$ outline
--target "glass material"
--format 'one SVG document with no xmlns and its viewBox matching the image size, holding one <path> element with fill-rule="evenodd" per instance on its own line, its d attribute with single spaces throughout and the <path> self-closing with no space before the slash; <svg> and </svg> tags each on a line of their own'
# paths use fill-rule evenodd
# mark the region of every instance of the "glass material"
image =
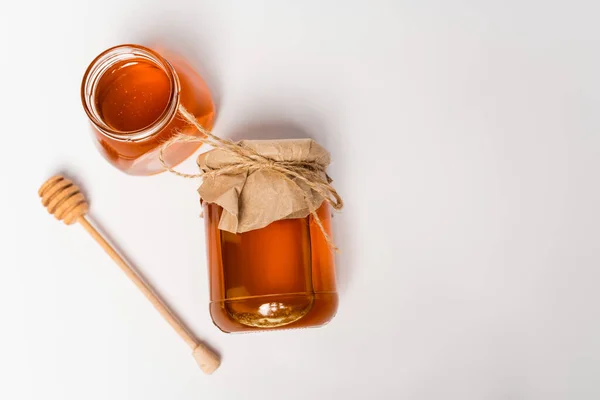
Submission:
<svg viewBox="0 0 600 400">
<path fill-rule="evenodd" d="M 210 313 L 215 324 L 224 332 L 238 332 L 271 329 L 283 329 L 319 326 L 328 322 L 336 313 L 338 301 L 335 284 L 334 255 L 313 217 L 277 221 L 264 228 L 238 234 L 218 230 L 218 224 L 222 210 L 219 205 L 205 204 L 204 213 L 207 237 L 210 283 Z M 330 232 L 330 214 L 328 205 L 324 203 L 317 212 L 326 230 Z"/>
</svg>

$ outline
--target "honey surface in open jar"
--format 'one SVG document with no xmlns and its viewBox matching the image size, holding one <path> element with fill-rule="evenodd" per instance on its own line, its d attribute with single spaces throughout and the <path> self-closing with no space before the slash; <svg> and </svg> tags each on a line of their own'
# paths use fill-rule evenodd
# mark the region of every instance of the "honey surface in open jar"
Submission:
<svg viewBox="0 0 600 400">
<path fill-rule="evenodd" d="M 102 76 L 98 84 L 96 99 L 97 107 L 101 117 L 113 130 L 124 132 L 137 131 L 153 124 L 165 111 L 169 102 L 170 94 L 170 82 L 165 72 L 155 65 L 145 60 L 135 60 L 133 61 L 123 61 L 115 65 Z"/>
</svg>

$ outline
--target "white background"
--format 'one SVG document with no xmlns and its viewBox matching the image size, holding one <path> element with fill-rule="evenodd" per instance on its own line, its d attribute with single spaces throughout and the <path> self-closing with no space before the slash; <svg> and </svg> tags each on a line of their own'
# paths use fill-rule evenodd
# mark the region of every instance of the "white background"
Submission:
<svg viewBox="0 0 600 400">
<path fill-rule="evenodd" d="M 543 399 L 600 399 L 600 116 L 600 7 L 596 1 L 201 1 L 194 0 L 2 1 L 0 5 L 0 78 L 2 161 L 0 284 L 0 399 Z M 109 166 L 94 149 L 79 95 L 80 80 L 88 63 L 106 47 L 129 42 L 151 45 L 157 42 L 183 54 L 205 76 L 219 106 L 215 133 L 227 137 L 311 136 L 330 149 L 334 162 L 329 171 L 347 206 L 335 219 L 336 240 L 343 252 L 338 258 L 339 314 L 326 328 L 241 335 L 223 335 L 209 320 L 203 225 L 194 183 L 166 174 L 148 178 L 128 177 Z M 202 374 L 181 341 L 79 226 L 67 227 L 54 221 L 39 204 L 36 189 L 48 176 L 61 170 L 76 178 L 90 196 L 92 214 L 192 328 L 224 356 L 221 369 L 211 377 Z"/>
</svg>

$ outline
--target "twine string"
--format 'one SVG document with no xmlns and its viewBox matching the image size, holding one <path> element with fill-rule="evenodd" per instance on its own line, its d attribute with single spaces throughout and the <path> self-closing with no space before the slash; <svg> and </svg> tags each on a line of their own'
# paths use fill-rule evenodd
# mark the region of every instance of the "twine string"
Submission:
<svg viewBox="0 0 600 400">
<path fill-rule="evenodd" d="M 246 171 L 253 172 L 267 169 L 278 173 L 285 179 L 295 184 L 303 193 L 313 218 L 331 249 L 339 251 L 326 231 L 320 218 L 305 194 L 305 190 L 297 181 L 301 182 L 317 193 L 335 210 L 340 210 L 343 206 L 343 199 L 332 186 L 330 177 L 326 174 L 323 166 L 315 162 L 301 161 L 278 161 L 264 156 L 252 149 L 241 145 L 230 140 L 221 138 L 213 134 L 198 123 L 194 115 L 180 105 L 178 111 L 182 118 L 200 132 L 201 136 L 194 136 L 182 134 L 176 135 L 163 143 L 159 151 L 159 159 L 163 167 L 170 172 L 183 178 L 216 177 L 223 175 L 242 173 Z M 213 168 L 193 174 L 183 173 L 167 165 L 164 158 L 164 153 L 168 148 L 177 143 L 199 143 L 206 144 L 238 156 L 239 161 L 221 168 Z"/>
</svg>

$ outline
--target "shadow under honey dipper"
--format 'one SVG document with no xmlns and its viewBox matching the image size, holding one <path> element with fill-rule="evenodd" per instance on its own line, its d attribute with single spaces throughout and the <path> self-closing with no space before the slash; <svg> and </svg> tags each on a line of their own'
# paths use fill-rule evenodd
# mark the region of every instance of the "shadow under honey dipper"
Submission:
<svg viewBox="0 0 600 400">
<path fill-rule="evenodd" d="M 155 308 L 192 350 L 192 354 L 202 371 L 208 374 L 213 373 L 220 365 L 220 357 L 208 347 L 193 336 L 190 332 L 176 316 L 134 269 L 90 222 L 86 217 L 89 207 L 87 201 L 77 185 L 70 180 L 61 175 L 57 175 L 46 181 L 40 188 L 38 192 L 43 204 L 51 214 L 68 225 L 78 222 L 92 237 L 113 260 Z"/>
</svg>

